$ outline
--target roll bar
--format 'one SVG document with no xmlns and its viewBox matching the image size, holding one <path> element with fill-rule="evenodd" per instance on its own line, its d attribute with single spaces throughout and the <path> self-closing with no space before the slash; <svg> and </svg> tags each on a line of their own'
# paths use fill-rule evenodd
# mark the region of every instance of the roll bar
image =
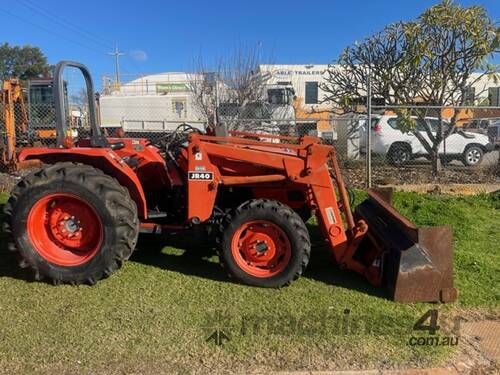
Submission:
<svg viewBox="0 0 500 375">
<path fill-rule="evenodd" d="M 54 77 L 53 92 L 55 101 L 56 123 L 57 143 L 57 147 L 64 147 L 64 139 L 67 134 L 67 126 L 66 117 L 63 73 L 66 67 L 73 67 L 79 69 L 83 75 L 86 83 L 86 87 L 89 110 L 89 115 L 91 131 L 91 144 L 95 147 L 107 147 L 108 143 L 106 139 L 102 134 L 101 130 L 97 123 L 93 81 L 90 72 L 86 66 L 78 62 L 70 61 L 61 61 L 55 66 Z"/>
</svg>

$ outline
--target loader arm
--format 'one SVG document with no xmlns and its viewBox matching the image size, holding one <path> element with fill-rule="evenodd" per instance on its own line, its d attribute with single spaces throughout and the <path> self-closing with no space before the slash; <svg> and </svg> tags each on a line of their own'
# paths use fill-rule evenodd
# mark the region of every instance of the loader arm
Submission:
<svg viewBox="0 0 500 375">
<path fill-rule="evenodd" d="M 433 301 L 451 302 L 457 298 L 458 292 L 453 286 L 451 231 L 449 227 L 419 228 L 395 210 L 390 201 L 390 192 L 369 190 L 369 198 L 359 206 L 353 216 L 347 192 L 338 164 L 334 147 L 321 144 L 318 138 L 306 136 L 299 138 L 265 135 L 272 142 L 262 142 L 259 138 L 263 135 L 237 132 L 228 137 L 210 136 L 192 133 L 189 138 L 189 145 L 185 154 L 188 174 L 188 219 L 194 223 L 204 222 L 211 215 L 219 186 L 257 186 L 270 183 L 276 189 L 290 189 L 294 186 L 301 186 L 306 193 L 305 199 L 308 206 L 315 214 L 322 233 L 329 246 L 331 255 L 340 268 L 352 270 L 365 276 L 369 282 L 376 286 L 385 285 L 389 290 L 393 299 L 402 302 Z M 287 143 L 273 143 L 273 139 L 291 142 Z"/>
<path fill-rule="evenodd" d="M 368 229 L 363 219 L 354 221 L 347 193 L 336 161 L 335 150 L 332 146 L 320 144 L 316 137 L 304 137 L 295 139 L 299 144 L 263 142 L 240 137 L 220 137 L 191 134 L 187 152 L 189 173 L 200 172 L 213 173 L 213 179 L 206 181 L 194 178 L 188 180 L 188 219 L 193 222 L 202 222 L 209 218 L 212 212 L 218 186 L 245 185 L 252 185 L 272 182 L 305 186 L 307 205 L 315 212 L 322 232 L 329 245 L 334 259 L 344 267 L 364 272 L 364 266 L 350 257 Z M 248 165 L 264 167 L 274 172 L 270 174 L 252 175 L 226 175 L 222 173 L 226 160 Z M 330 172 L 329 161 L 331 161 L 340 198 L 337 196 Z M 199 196 L 206 197 L 200 205 Z M 346 218 L 347 226 L 344 226 L 342 215 Z M 290 136 L 285 138 L 293 140 Z"/>
</svg>

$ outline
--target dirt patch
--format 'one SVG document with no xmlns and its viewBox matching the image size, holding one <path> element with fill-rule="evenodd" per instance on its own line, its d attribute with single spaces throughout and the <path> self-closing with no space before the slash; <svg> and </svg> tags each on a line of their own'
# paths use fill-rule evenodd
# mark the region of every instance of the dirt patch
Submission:
<svg viewBox="0 0 500 375">
<path fill-rule="evenodd" d="M 405 191 L 410 191 L 425 194 L 439 194 L 462 195 L 475 195 L 481 193 L 492 193 L 500 190 L 500 183 L 481 183 L 479 184 L 423 184 L 411 185 L 407 184 L 401 185 L 386 185 L 386 186 L 395 188 L 396 190 Z"/>
<path fill-rule="evenodd" d="M 0 173 L 0 191 L 11 191 L 14 186 L 16 185 L 20 178 L 19 176 L 11 175 L 13 174 L 4 173 Z"/>
<path fill-rule="evenodd" d="M 463 325 L 463 334 L 475 339 L 478 343 L 481 350 L 485 357 L 493 361 L 500 361 L 500 321 L 486 320 L 485 321 L 473 322 L 468 322 Z"/>
<path fill-rule="evenodd" d="M 22 177 L 30 173 L 36 169 L 30 168 L 28 168 L 15 172 L 8 173 L 0 172 L 0 192 L 10 192 L 15 185 L 20 181 Z"/>
<path fill-rule="evenodd" d="M 411 369 L 399 370 L 387 371 L 383 371 L 378 375 L 457 375 L 456 369 L 450 368 L 429 368 L 427 369 Z"/>
<path fill-rule="evenodd" d="M 460 341 L 457 352 L 454 355 L 447 363 L 448 367 L 454 368 L 459 374 L 472 375 L 500 374 L 500 313 L 484 311 L 481 309 L 474 310 L 457 310 L 456 312 L 461 318 L 462 322 L 460 326 Z"/>
<path fill-rule="evenodd" d="M 486 167 L 471 168 L 458 166 L 450 166 L 443 169 L 437 177 L 433 176 L 429 165 L 411 165 L 399 168 L 385 165 L 384 166 L 374 165 L 372 169 L 372 183 L 375 185 L 400 185 L 407 184 L 411 185 L 432 184 L 446 185 L 449 184 L 500 184 L 500 169 L 497 165 Z M 366 180 L 366 171 L 363 165 L 343 165 L 342 172 L 347 183 L 350 187 L 357 188 L 364 188 Z"/>
</svg>

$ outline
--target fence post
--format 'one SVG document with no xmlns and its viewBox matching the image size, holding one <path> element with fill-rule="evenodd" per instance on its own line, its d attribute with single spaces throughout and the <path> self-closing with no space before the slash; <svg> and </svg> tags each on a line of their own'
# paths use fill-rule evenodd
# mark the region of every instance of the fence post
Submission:
<svg viewBox="0 0 500 375">
<path fill-rule="evenodd" d="M 371 189 L 372 183 L 372 171 L 371 148 L 371 127 L 372 105 L 372 100 L 371 95 L 372 97 L 371 76 L 371 67 L 368 67 L 367 88 L 367 111 L 366 134 L 366 187 Z"/>
<path fill-rule="evenodd" d="M 213 117 L 214 115 L 214 126 L 218 126 L 219 124 L 219 99 L 218 80 L 218 73 L 214 73 L 214 85 L 215 103 L 215 107 Z"/>
</svg>

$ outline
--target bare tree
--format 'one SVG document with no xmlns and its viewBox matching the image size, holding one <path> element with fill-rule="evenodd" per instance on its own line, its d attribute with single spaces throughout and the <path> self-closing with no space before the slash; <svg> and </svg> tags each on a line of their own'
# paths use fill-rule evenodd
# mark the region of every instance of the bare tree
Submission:
<svg viewBox="0 0 500 375">
<path fill-rule="evenodd" d="M 214 126 L 215 114 L 217 106 L 217 81 L 215 77 L 216 72 L 208 72 L 201 57 L 199 57 L 194 73 L 191 73 L 188 78 L 189 82 L 188 87 L 190 92 L 194 107 L 202 117 L 206 118 L 209 126 Z"/>
<path fill-rule="evenodd" d="M 451 126 L 444 128 L 442 110 L 436 113 L 439 120 L 437 129 L 432 129 L 429 123 L 424 120 L 428 113 L 426 109 L 411 110 L 397 109 L 397 106 L 417 104 L 445 107 L 470 105 L 470 87 L 486 76 L 495 80 L 499 71 L 498 66 L 486 63 L 488 58 L 499 52 L 500 40 L 500 31 L 482 6 L 463 7 L 454 4 L 449 0 L 444 1 L 428 9 L 415 21 L 395 23 L 361 42 L 345 49 L 338 60 L 338 65 L 332 65 L 328 68 L 326 83 L 321 86 L 327 93 L 326 101 L 330 101 L 343 108 L 352 108 L 353 103 L 358 103 L 366 98 L 366 90 L 368 79 L 370 79 L 374 99 L 381 99 L 389 106 L 394 106 L 399 117 L 402 130 L 412 132 L 431 156 L 434 174 L 437 174 L 440 166 L 438 152 L 441 142 L 454 131 L 459 111 L 455 111 L 450 119 Z M 416 129 L 414 116 L 419 117 L 424 128 L 427 139 Z"/>
<path fill-rule="evenodd" d="M 259 66 L 262 62 L 262 58 L 259 46 L 250 47 L 238 46 L 228 57 L 220 59 L 219 66 L 219 76 L 225 87 L 225 100 L 231 103 L 235 103 L 241 106 L 245 105 L 250 102 L 262 100 L 265 84 L 269 78 L 269 75 L 259 73 Z"/>
<path fill-rule="evenodd" d="M 270 78 L 268 74 L 261 74 L 258 67 L 262 62 L 262 56 L 258 45 L 251 47 L 239 45 L 229 54 L 218 59 L 214 67 L 208 67 L 202 56 L 197 57 L 194 72 L 190 76 L 190 89 L 195 107 L 208 119 L 209 125 L 213 125 L 214 116 L 220 104 L 228 104 L 240 109 L 250 103 L 262 101 L 266 82 Z"/>
</svg>

